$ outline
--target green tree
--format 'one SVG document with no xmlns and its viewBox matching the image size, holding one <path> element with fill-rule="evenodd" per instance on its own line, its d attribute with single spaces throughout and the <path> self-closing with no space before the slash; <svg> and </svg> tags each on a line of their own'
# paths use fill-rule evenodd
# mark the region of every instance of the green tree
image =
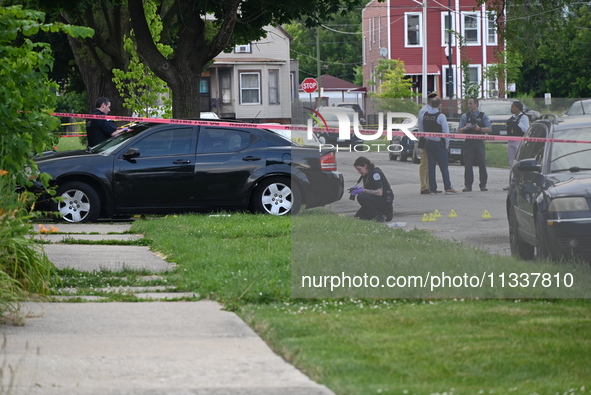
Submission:
<svg viewBox="0 0 591 395">
<path fill-rule="evenodd" d="M 26 192 L 17 194 L 17 187 L 29 184 L 28 175 L 35 174 L 36 166 L 31 157 L 36 153 L 40 153 L 56 140 L 53 131 L 59 127 L 59 119 L 50 115 L 56 105 L 56 83 L 49 80 L 47 74 L 53 66 L 53 59 L 48 43 L 34 42 L 31 38 L 41 31 L 56 33 L 61 31 L 72 35 L 89 36 L 93 33 L 91 29 L 45 22 L 45 13 L 23 9 L 19 6 L 9 7 L 0 7 L 0 309 L 6 308 L 7 304 L 19 289 L 26 292 L 47 292 L 50 272 L 53 265 L 49 262 L 36 243 L 24 236 L 30 236 L 32 227 L 30 223 L 31 215 L 27 212 L 32 197 Z M 40 178 L 47 183 L 48 176 Z"/>
<path fill-rule="evenodd" d="M 517 83 L 517 90 L 523 94 L 530 94 L 540 98 L 547 92 L 551 92 L 554 97 L 587 97 L 591 95 L 591 73 L 588 66 L 591 56 L 588 48 L 591 37 L 591 25 L 589 15 L 589 4 L 574 0 L 486 0 L 487 8 L 494 10 L 498 16 L 498 27 L 501 40 L 506 43 L 506 55 L 508 67 L 507 81 Z M 512 70 L 510 66 L 518 66 Z M 480 5 L 485 1 L 479 0 Z"/>
<path fill-rule="evenodd" d="M 356 68 L 361 67 L 362 47 L 361 18 L 361 9 L 358 8 L 350 12 L 333 14 L 332 21 L 323 23 L 319 28 L 310 29 L 301 23 L 296 22 L 285 25 L 285 29 L 294 39 L 291 45 L 292 58 L 298 59 L 301 80 L 307 77 L 317 77 L 317 71 L 318 67 L 316 34 L 319 34 L 321 73 L 328 74 L 347 81 L 355 83 L 356 75 Z"/>
<path fill-rule="evenodd" d="M 417 113 L 420 106 L 410 99 L 416 95 L 412 90 L 412 82 L 408 76 L 407 78 L 403 61 L 394 59 L 380 59 L 375 69 L 375 73 L 367 85 L 376 85 L 375 81 L 381 81 L 378 92 L 371 92 L 368 94 L 377 104 L 378 111 L 389 111 Z"/>
<path fill-rule="evenodd" d="M 156 76 L 141 60 L 137 52 L 132 37 L 134 31 L 130 31 L 130 36 L 124 38 L 124 48 L 131 56 L 126 70 L 113 69 L 114 81 L 123 100 L 123 106 L 139 116 L 148 117 L 157 117 L 170 118 L 172 114 L 172 103 L 170 99 L 170 91 L 164 81 Z M 169 57 L 173 52 L 172 47 L 160 42 L 161 34 L 163 30 L 162 21 L 157 12 L 157 8 L 154 1 L 147 0 L 145 6 L 147 19 L 153 39 L 157 43 L 158 49 L 165 57 Z"/>
</svg>

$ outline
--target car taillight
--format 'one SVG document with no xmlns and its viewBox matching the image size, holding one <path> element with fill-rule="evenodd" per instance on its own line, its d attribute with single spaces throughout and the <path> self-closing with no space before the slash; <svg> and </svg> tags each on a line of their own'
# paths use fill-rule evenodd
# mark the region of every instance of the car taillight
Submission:
<svg viewBox="0 0 591 395">
<path fill-rule="evenodd" d="M 325 171 L 336 171 L 337 169 L 336 157 L 335 152 L 328 152 L 320 157 L 321 170 Z"/>
</svg>

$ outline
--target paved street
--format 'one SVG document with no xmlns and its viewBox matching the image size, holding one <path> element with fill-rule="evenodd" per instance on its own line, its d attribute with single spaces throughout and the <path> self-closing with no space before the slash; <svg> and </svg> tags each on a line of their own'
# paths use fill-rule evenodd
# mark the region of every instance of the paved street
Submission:
<svg viewBox="0 0 591 395">
<path fill-rule="evenodd" d="M 497 254 L 510 255 L 508 229 L 505 207 L 506 191 L 501 190 L 508 185 L 509 169 L 488 168 L 488 192 L 480 192 L 477 184 L 473 186 L 473 192 L 467 193 L 459 192 L 457 195 L 421 195 L 419 189 L 419 165 L 409 162 L 390 161 L 386 152 L 360 153 L 337 152 L 338 170 L 344 174 L 346 189 L 355 185 L 359 176 L 352 165 L 358 156 L 366 156 L 381 168 L 391 184 L 395 194 L 393 223 L 405 223 L 404 229 L 424 229 L 442 238 L 451 239 Z M 352 217 L 359 208 L 357 201 L 351 201 L 346 194 L 341 200 L 328 206 L 332 210 Z M 463 182 L 464 167 L 457 164 L 450 164 L 450 176 L 453 187 L 460 192 L 464 187 Z M 437 209 L 442 216 L 434 222 L 423 222 L 424 214 L 433 213 Z M 439 170 L 437 170 L 438 189 L 443 191 L 443 184 Z M 458 216 L 454 218 L 449 218 L 452 208 Z M 489 213 L 491 218 L 482 218 L 485 210 Z M 478 178 L 478 168 L 474 168 L 475 178 Z"/>
</svg>

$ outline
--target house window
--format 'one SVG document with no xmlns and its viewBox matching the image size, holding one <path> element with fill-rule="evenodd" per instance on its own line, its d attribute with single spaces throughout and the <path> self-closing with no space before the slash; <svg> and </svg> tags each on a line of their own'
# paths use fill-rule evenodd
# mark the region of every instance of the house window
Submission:
<svg viewBox="0 0 591 395">
<path fill-rule="evenodd" d="M 422 46 L 422 15 L 419 13 L 406 13 L 405 16 L 406 35 L 405 36 L 405 44 L 407 47 L 418 46 Z"/>
<path fill-rule="evenodd" d="M 496 14 L 491 12 L 487 13 L 487 44 L 490 45 L 497 45 L 497 31 Z"/>
<path fill-rule="evenodd" d="M 269 70 L 269 79 L 268 83 L 269 91 L 269 104 L 279 104 L 279 70 Z"/>
<path fill-rule="evenodd" d="M 256 72 L 244 72 L 240 74 L 240 104 L 260 104 L 261 100 L 260 89 L 260 73 Z"/>
<path fill-rule="evenodd" d="M 455 20 L 453 14 L 449 15 L 446 11 L 441 14 L 442 38 L 442 46 L 448 46 L 449 33 L 450 29 L 452 33 L 451 36 L 451 40 L 452 46 L 455 45 L 455 37 L 453 33 L 455 32 Z"/>
<path fill-rule="evenodd" d="M 244 44 L 240 45 L 236 45 L 234 49 L 234 52 L 237 53 L 251 53 L 251 45 L 249 44 Z"/>
<path fill-rule="evenodd" d="M 489 65 L 485 71 L 487 91 L 488 97 L 498 97 L 499 93 L 499 87 L 498 78 L 494 75 L 490 75 L 494 73 L 489 73 L 489 68 L 496 66 L 494 65 Z"/>
<path fill-rule="evenodd" d="M 291 72 L 290 75 L 290 96 L 293 102 L 296 96 L 296 77 L 294 72 Z"/>
<path fill-rule="evenodd" d="M 467 75 L 468 80 L 464 82 L 464 89 L 468 88 L 470 90 L 464 92 L 464 95 L 474 96 L 476 97 L 480 97 L 481 87 L 481 65 L 474 65 L 472 66 L 468 66 Z"/>
<path fill-rule="evenodd" d="M 221 70 L 220 73 L 220 78 L 221 94 L 222 104 L 232 104 L 231 79 L 231 74 L 229 70 Z"/>
<path fill-rule="evenodd" d="M 446 80 L 442 81 L 443 89 L 442 88 L 443 93 L 442 97 L 455 97 L 458 95 L 455 95 L 453 91 L 455 88 L 455 72 L 456 68 L 454 65 L 450 70 L 449 66 L 444 66 L 443 69 L 443 76 L 444 74 Z M 451 89 L 453 90 L 451 92 L 449 91 L 448 78 L 451 78 L 452 85 Z M 450 74 L 451 71 L 451 76 Z"/>
<path fill-rule="evenodd" d="M 466 41 L 466 45 L 480 45 L 479 22 L 479 13 L 462 13 L 463 21 L 463 28 L 462 35 Z"/>
</svg>

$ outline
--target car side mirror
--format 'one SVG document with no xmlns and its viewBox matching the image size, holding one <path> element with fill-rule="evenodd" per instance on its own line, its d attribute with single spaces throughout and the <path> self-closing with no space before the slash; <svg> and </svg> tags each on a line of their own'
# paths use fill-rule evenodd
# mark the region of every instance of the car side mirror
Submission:
<svg viewBox="0 0 591 395">
<path fill-rule="evenodd" d="M 541 170 L 541 164 L 540 166 L 535 158 L 530 158 L 532 159 L 526 159 L 520 160 L 517 164 L 517 168 L 519 171 L 526 172 L 540 172 Z"/>
<path fill-rule="evenodd" d="M 123 158 L 127 160 L 141 156 L 140 155 L 140 150 L 137 148 L 132 148 L 134 147 L 130 148 L 123 154 Z"/>
</svg>

